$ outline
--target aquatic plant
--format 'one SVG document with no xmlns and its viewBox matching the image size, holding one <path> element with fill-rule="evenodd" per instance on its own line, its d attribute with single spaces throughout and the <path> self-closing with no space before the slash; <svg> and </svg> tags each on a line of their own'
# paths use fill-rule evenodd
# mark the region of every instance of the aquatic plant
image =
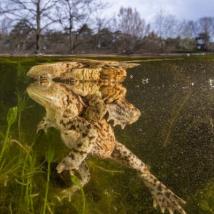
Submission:
<svg viewBox="0 0 214 214">
<path fill-rule="evenodd" d="M 100 170 L 104 172 L 112 174 L 119 173 L 124 173 L 124 170 L 120 170 L 110 169 L 105 168 L 102 166 L 95 163 L 91 161 L 90 164 L 91 166 Z"/>
<path fill-rule="evenodd" d="M 71 180 L 73 183 L 75 185 L 80 189 L 82 197 L 82 214 L 86 213 L 85 212 L 86 202 L 85 194 L 82 186 L 78 178 L 74 175 L 72 175 L 71 178 Z"/>
<path fill-rule="evenodd" d="M 189 91 L 181 100 L 176 107 L 175 111 L 172 115 L 169 121 L 169 126 L 167 130 L 167 133 L 165 137 L 163 145 L 166 146 L 168 143 L 169 145 L 169 140 L 173 129 L 175 125 L 175 124 L 179 117 L 186 104 L 189 100 L 192 94 L 192 90 L 189 90 Z"/>
<path fill-rule="evenodd" d="M 18 133 L 19 140 L 21 137 L 21 123 L 22 115 L 23 111 L 27 108 L 27 100 L 25 95 L 24 95 L 19 91 L 16 92 L 17 100 L 17 119 Z"/>
<path fill-rule="evenodd" d="M 203 213 L 212 214 L 214 213 L 214 180 L 211 180 L 203 187 L 198 190 L 195 196 L 195 201 L 198 203 L 196 203 Z"/>
<path fill-rule="evenodd" d="M 23 162 L 24 164 L 22 172 L 22 179 L 24 183 L 23 189 L 24 191 L 24 199 L 23 197 L 25 204 L 25 208 L 28 210 L 33 212 L 34 210 L 34 204 L 33 197 L 31 196 L 35 196 L 35 193 L 33 191 L 33 177 L 37 170 L 35 166 L 36 162 L 36 159 L 31 154 L 27 154 Z M 37 192 L 36 194 L 38 194 Z"/>
<path fill-rule="evenodd" d="M 49 185 L 50 181 L 51 167 L 51 162 L 53 161 L 54 155 L 54 151 L 49 145 L 49 148 L 46 154 L 47 164 L 48 164 L 47 169 L 47 175 L 46 180 L 45 193 L 44 202 L 43 206 L 42 213 L 45 214 L 48 207 L 48 199 Z"/>
<path fill-rule="evenodd" d="M 20 192 L 20 206 L 24 205 L 26 211 L 33 210 L 32 187 L 33 183 L 31 178 L 35 171 L 35 159 L 30 155 L 31 149 L 29 146 L 23 143 L 16 139 L 13 139 L 11 135 L 11 129 L 19 117 L 19 110 L 20 110 L 18 106 L 14 106 L 9 109 L 7 115 L 7 122 L 6 129 L 5 133 L 1 133 L 2 142 L 2 146 L 0 152 L 0 183 L 3 183 L 4 186 L 7 186 L 9 181 L 12 181 L 12 177 L 14 179 L 12 183 L 17 193 Z M 13 212 L 13 208 L 11 204 L 15 199 L 11 198 L 10 209 L 11 213 Z M 11 144 L 19 146 L 17 147 L 11 146 L 13 145 Z M 14 151 L 16 155 L 12 155 Z M 23 210 L 22 206 L 19 210 Z M 18 187 L 20 184 L 21 188 Z M 19 125 L 22 123 L 20 121 Z M 19 149 L 17 152 L 17 148 Z"/>
<path fill-rule="evenodd" d="M 2 168 L 3 164 L 3 163 L 2 159 L 5 152 L 8 149 L 10 141 L 9 139 L 10 135 L 10 131 L 12 126 L 15 122 L 17 118 L 17 114 L 18 110 L 16 105 L 15 107 L 11 107 L 8 111 L 7 116 L 7 126 L 6 131 L 4 135 L 4 138 L 2 147 L 0 153 L 0 168 Z"/>
<path fill-rule="evenodd" d="M 41 173 L 40 167 L 36 165 L 36 157 L 32 152 L 32 145 L 30 146 L 23 143 L 15 139 L 12 139 L 11 142 L 15 144 L 19 147 L 19 151 L 20 151 L 17 163 L 20 167 L 19 171 L 16 174 L 15 181 L 19 186 L 20 187 L 16 190 L 20 192 L 19 195 L 20 195 L 19 199 L 18 208 L 22 214 L 23 210 L 23 209 L 27 211 L 28 212 L 34 213 L 34 198 L 39 195 L 37 194 L 39 193 L 34 193 L 34 188 L 33 190 L 34 183 L 33 178 L 36 173 Z"/>
</svg>

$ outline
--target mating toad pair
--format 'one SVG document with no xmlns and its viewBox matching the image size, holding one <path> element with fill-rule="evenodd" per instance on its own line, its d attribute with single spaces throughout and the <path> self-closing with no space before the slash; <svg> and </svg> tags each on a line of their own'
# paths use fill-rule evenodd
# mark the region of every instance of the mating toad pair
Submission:
<svg viewBox="0 0 214 214">
<path fill-rule="evenodd" d="M 136 66 L 136 64 L 103 61 L 83 60 L 55 63 L 51 64 L 45 64 L 32 67 L 27 75 L 37 80 L 28 87 L 27 91 L 30 97 L 45 108 L 46 114 L 38 126 L 38 130 L 42 129 L 45 131 L 50 127 L 54 127 L 59 130 L 63 141 L 70 151 L 68 155 L 57 165 L 57 172 L 60 173 L 67 170 L 71 175 L 78 174 L 80 178 L 81 185 L 83 186 L 90 180 L 90 174 L 86 162 L 86 158 L 90 155 L 95 155 L 104 159 L 112 159 L 137 171 L 141 178 L 152 194 L 154 207 L 159 206 L 163 214 L 167 209 L 170 214 L 177 212 L 181 214 L 186 213 L 181 206 L 186 203 L 171 191 L 154 176 L 143 162 L 127 148 L 122 144 L 116 140 L 113 129 L 109 121 L 113 121 L 113 125 L 120 125 L 122 129 L 127 125 L 136 122 L 140 116 L 140 111 L 125 99 L 126 91 L 121 84 L 124 80 L 126 76 L 126 69 Z M 63 195 L 67 197 L 78 189 L 78 186 L 73 186 L 63 191 Z"/>
</svg>

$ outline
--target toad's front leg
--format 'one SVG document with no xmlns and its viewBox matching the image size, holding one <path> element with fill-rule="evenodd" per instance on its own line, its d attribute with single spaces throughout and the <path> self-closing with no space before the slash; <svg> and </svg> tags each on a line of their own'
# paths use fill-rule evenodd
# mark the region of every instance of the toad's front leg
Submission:
<svg viewBox="0 0 214 214">
<path fill-rule="evenodd" d="M 80 135 L 77 141 L 78 142 L 73 142 L 73 146 L 71 149 L 70 153 L 58 164 L 57 168 L 57 172 L 60 173 L 64 171 L 65 170 L 67 170 L 71 172 L 79 169 L 79 167 L 91 151 L 95 144 L 97 137 L 97 132 L 90 123 L 87 122 L 84 118 L 78 117 L 77 118 L 71 121 L 66 124 L 64 124 L 70 131 L 74 130 L 78 133 L 80 133 Z M 66 131 L 64 135 L 62 137 L 67 145 L 72 145 L 72 142 L 68 143 L 67 141 L 71 140 L 72 138 L 73 137 L 65 134 L 70 132 Z"/>
<path fill-rule="evenodd" d="M 117 142 L 115 146 L 115 148 L 111 156 L 111 158 L 129 167 L 134 169 L 139 173 L 141 178 L 142 178 L 144 183 L 149 189 L 152 195 L 153 199 L 154 207 L 160 206 L 161 212 L 164 213 L 167 209 L 170 214 L 174 214 L 176 211 L 181 214 L 186 214 L 186 213 L 181 206 L 181 205 L 185 204 L 185 201 L 180 198 L 169 189 L 162 183 L 151 173 L 143 162 L 129 150 L 123 145 Z"/>
</svg>

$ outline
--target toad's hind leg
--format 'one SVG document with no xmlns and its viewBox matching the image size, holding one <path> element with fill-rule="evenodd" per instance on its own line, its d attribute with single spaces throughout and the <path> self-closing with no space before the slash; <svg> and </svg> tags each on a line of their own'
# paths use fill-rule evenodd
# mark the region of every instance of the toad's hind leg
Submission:
<svg viewBox="0 0 214 214">
<path fill-rule="evenodd" d="M 93 146 L 87 139 L 86 141 L 82 142 L 81 140 L 82 145 L 78 148 L 75 148 L 71 149 L 70 153 L 57 165 L 56 169 L 58 173 L 62 173 L 64 171 L 69 171 L 71 175 L 73 170 L 74 173 L 77 169 L 78 171 L 81 164 L 86 158 L 90 152 Z"/>
<path fill-rule="evenodd" d="M 136 156 L 123 145 L 119 143 L 116 143 L 115 148 L 111 156 L 111 158 L 129 167 L 134 169 L 139 173 L 141 178 L 142 178 L 144 183 L 149 189 L 152 195 L 153 199 L 153 203 L 155 208 L 157 207 L 157 204 L 160 208 L 162 213 L 164 213 L 166 209 L 171 214 L 175 213 L 176 211 L 181 214 L 186 214 L 186 213 L 180 205 L 185 204 L 185 201 L 180 198 L 171 191 L 152 174 L 151 173 L 143 162 Z"/>
<path fill-rule="evenodd" d="M 70 201 L 73 194 L 77 191 L 84 187 L 84 185 L 85 185 L 89 182 L 90 178 L 90 174 L 89 169 L 86 162 L 84 160 L 80 166 L 78 171 L 75 174 L 78 178 L 77 182 L 69 188 L 65 189 L 58 194 L 57 199 L 60 201 L 64 199 L 68 199 Z M 70 170 L 70 175 L 72 176 L 74 174 L 73 169 L 71 172 Z"/>
</svg>

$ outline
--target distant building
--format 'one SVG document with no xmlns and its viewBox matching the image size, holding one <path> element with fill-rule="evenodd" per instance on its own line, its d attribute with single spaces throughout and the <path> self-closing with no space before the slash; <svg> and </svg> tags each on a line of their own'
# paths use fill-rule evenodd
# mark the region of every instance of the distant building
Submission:
<svg viewBox="0 0 214 214">
<path fill-rule="evenodd" d="M 199 37 L 196 37 L 196 48 L 199 50 L 203 51 L 207 51 L 208 49 L 209 40 L 209 36 L 208 33 L 201 33 L 197 36 Z"/>
</svg>

